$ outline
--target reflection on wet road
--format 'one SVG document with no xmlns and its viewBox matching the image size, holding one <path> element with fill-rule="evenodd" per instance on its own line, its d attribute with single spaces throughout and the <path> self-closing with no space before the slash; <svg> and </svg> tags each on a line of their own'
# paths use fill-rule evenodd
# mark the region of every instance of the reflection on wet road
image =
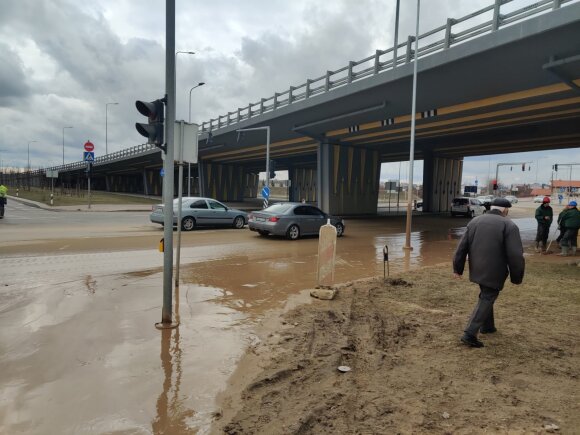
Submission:
<svg viewBox="0 0 580 435">
<path fill-rule="evenodd" d="M 282 307 L 290 294 L 316 285 L 317 238 L 307 238 L 293 242 L 275 238 L 263 238 L 247 231 L 226 230 L 187 234 L 188 244 L 183 251 L 182 280 L 174 307 L 180 321 L 179 329 L 158 331 L 152 325 L 160 319 L 162 295 L 161 255 L 153 249 L 143 250 L 57 255 L 0 257 L 2 271 L 0 294 L 0 433 L 61 434 L 94 433 L 206 433 L 215 408 L 214 397 L 225 384 L 246 346 L 254 340 L 251 331 L 267 310 Z M 338 240 L 336 282 L 383 274 L 383 246 L 389 246 L 390 273 L 450 261 L 467 219 L 422 218 L 415 219 L 411 253 L 403 251 L 404 218 L 348 220 L 346 236 Z M 526 245 L 535 237 L 535 220 L 515 219 Z"/>
</svg>

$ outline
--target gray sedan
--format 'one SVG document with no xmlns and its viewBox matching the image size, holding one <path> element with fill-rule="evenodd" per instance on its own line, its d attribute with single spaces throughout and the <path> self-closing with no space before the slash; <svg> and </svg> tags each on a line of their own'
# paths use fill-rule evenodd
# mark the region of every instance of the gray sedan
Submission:
<svg viewBox="0 0 580 435">
<path fill-rule="evenodd" d="M 230 208 L 218 201 L 210 198 L 191 197 L 182 198 L 181 227 L 183 231 L 190 231 L 199 226 L 227 226 L 239 229 L 243 228 L 246 224 L 248 220 L 247 213 L 236 209 Z M 150 216 L 151 222 L 163 225 L 164 221 L 163 211 L 164 205 L 155 205 Z M 173 204 L 173 225 L 177 227 L 177 215 L 178 199 L 174 199 Z"/>
<path fill-rule="evenodd" d="M 327 223 L 330 218 L 330 223 L 336 227 L 338 237 L 343 236 L 345 227 L 343 219 L 338 217 L 331 216 L 326 214 L 314 206 L 302 203 L 277 203 L 263 210 L 257 211 L 250 213 L 248 224 L 250 230 L 258 232 L 262 236 L 273 235 L 284 236 L 291 240 L 295 240 L 304 235 L 318 235 L 321 226 Z"/>
</svg>

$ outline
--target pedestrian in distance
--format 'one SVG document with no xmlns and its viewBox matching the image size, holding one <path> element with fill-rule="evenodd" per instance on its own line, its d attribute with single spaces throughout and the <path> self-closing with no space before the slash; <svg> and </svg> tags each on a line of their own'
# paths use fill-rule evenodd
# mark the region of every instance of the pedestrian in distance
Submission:
<svg viewBox="0 0 580 435">
<path fill-rule="evenodd" d="M 558 196 L 559 204 L 562 204 L 563 196 L 564 195 L 560 194 Z"/>
<path fill-rule="evenodd" d="M 537 222 L 537 232 L 535 241 L 536 243 L 535 247 L 537 252 L 546 252 L 547 239 L 548 241 L 550 227 L 552 223 L 553 219 L 553 211 L 550 205 L 550 199 L 547 195 L 546 197 L 544 197 L 541 205 L 536 209 L 535 214 L 535 218 Z M 541 251 L 540 250 L 540 242 L 541 244 Z"/>
<path fill-rule="evenodd" d="M 577 242 L 578 232 L 580 228 L 580 210 L 578 210 L 576 201 L 570 201 L 566 210 L 561 219 L 561 225 L 566 229 L 560 243 L 562 250 L 559 255 L 564 256 L 569 256 L 567 255 L 575 256 L 577 249 Z"/>
<path fill-rule="evenodd" d="M 523 254 L 523 246 L 518 227 L 507 217 L 511 203 L 504 198 L 495 198 L 491 204 L 490 211 L 483 215 L 471 220 L 457 247 L 453 260 L 453 270 L 455 278 L 461 278 L 464 272 L 465 262 L 468 256 L 470 281 L 479 285 L 480 289 L 478 301 L 472 313 L 460 341 L 470 347 L 478 348 L 485 346 L 478 338 L 478 334 L 496 333 L 493 310 L 494 303 L 503 287 L 508 276 L 513 284 L 522 284 L 525 270 L 525 262 Z"/>
<path fill-rule="evenodd" d="M 7 187 L 2 184 L 0 184 L 0 219 L 4 217 L 5 211 L 5 206 L 7 202 L 7 191 L 8 191 Z"/>
</svg>

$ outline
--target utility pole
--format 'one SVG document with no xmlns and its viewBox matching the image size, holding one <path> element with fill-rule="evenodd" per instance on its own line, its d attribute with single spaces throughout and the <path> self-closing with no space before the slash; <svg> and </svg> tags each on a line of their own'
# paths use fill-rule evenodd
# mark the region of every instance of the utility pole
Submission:
<svg viewBox="0 0 580 435">
<path fill-rule="evenodd" d="M 567 191 L 568 189 L 568 199 L 570 200 L 571 195 L 572 191 L 572 182 L 571 184 L 572 178 L 572 168 L 576 166 L 580 166 L 580 163 L 568 163 L 564 164 L 560 163 L 557 163 L 553 165 L 553 170 L 554 172 L 554 168 L 557 173 L 559 167 L 568 167 L 570 172 L 569 173 L 569 185 Z M 552 187 L 553 185 L 553 180 L 552 182 Z"/>
<path fill-rule="evenodd" d="M 516 165 L 522 165 L 522 170 L 525 171 L 525 165 L 533 163 L 531 162 L 513 162 L 511 163 L 498 163 L 496 167 L 496 173 L 495 182 L 497 186 L 497 191 L 500 191 L 499 185 L 499 181 L 498 177 L 499 173 L 499 167 L 502 166 L 510 166 L 512 167 Z M 496 194 L 496 193 L 497 192 L 494 192 L 494 196 L 501 196 Z"/>
<path fill-rule="evenodd" d="M 174 141 L 175 107 L 175 0 L 166 0 L 166 106 L 165 129 L 166 154 L 164 164 L 163 190 L 164 200 L 164 258 L 163 281 L 163 295 L 162 318 L 161 322 L 156 324 L 157 328 L 161 329 L 177 327 L 178 325 L 172 322 L 173 262 L 173 210 L 174 176 Z"/>
</svg>

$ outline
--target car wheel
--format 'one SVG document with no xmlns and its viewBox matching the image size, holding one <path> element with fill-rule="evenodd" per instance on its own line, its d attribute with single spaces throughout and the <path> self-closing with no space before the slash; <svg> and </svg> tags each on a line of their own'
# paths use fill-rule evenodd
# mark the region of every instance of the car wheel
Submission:
<svg viewBox="0 0 580 435">
<path fill-rule="evenodd" d="M 190 216 L 186 216 L 186 217 L 182 219 L 182 230 L 185 231 L 190 231 L 194 229 L 196 224 L 195 225 L 195 220 L 194 218 Z"/>
<path fill-rule="evenodd" d="M 335 225 L 337 233 L 337 237 L 342 237 L 344 233 L 344 225 L 342 223 L 338 223 Z"/>
<path fill-rule="evenodd" d="M 262 230 L 258 230 L 258 234 L 261 236 L 267 236 L 268 234 L 268 232 Z"/>
<path fill-rule="evenodd" d="M 234 219 L 233 224 L 234 228 L 238 229 L 242 229 L 244 227 L 245 223 L 243 216 L 238 216 Z"/>
<path fill-rule="evenodd" d="M 294 224 L 290 226 L 286 234 L 288 239 L 293 240 L 297 240 L 300 236 L 300 231 L 299 227 L 295 224 Z"/>
</svg>

